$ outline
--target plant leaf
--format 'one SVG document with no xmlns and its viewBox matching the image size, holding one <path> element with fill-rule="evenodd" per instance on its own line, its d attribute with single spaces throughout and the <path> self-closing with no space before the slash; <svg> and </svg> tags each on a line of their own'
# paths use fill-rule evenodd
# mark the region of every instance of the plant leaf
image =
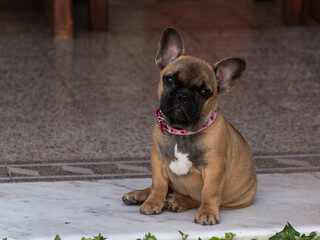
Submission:
<svg viewBox="0 0 320 240">
<path fill-rule="evenodd" d="M 189 236 L 189 234 L 184 234 L 183 232 L 179 231 L 180 235 L 181 233 L 182 240 L 186 240 Z"/>
<path fill-rule="evenodd" d="M 59 237 L 58 233 L 54 239 L 55 240 L 61 240 L 60 235 Z"/>
<path fill-rule="evenodd" d="M 277 233 L 273 236 L 268 239 L 270 240 L 294 240 L 296 236 L 299 237 L 300 237 L 300 233 L 295 230 L 289 222 L 288 222 L 286 226 L 284 227 L 282 231 Z"/>
<path fill-rule="evenodd" d="M 101 234 L 100 232 L 99 235 L 94 237 L 94 240 L 106 240 L 106 238 L 104 238 Z"/>
<path fill-rule="evenodd" d="M 229 232 L 230 233 L 225 233 L 225 236 L 226 240 L 231 240 L 235 235 L 236 237 L 236 234 Z"/>
<path fill-rule="evenodd" d="M 296 235 L 295 239 L 298 240 L 310 240 L 314 238 L 317 234 L 316 232 L 311 232 L 307 237 L 304 233 L 301 237 L 297 237 Z"/>
<path fill-rule="evenodd" d="M 142 239 L 140 238 L 135 239 L 138 240 L 157 240 L 157 238 L 153 235 L 150 234 L 152 233 L 149 233 L 144 235 L 146 236 Z"/>
<path fill-rule="evenodd" d="M 218 238 L 214 236 L 208 240 L 223 240 L 220 238 Z"/>
<path fill-rule="evenodd" d="M 288 235 L 290 238 L 291 239 L 295 239 L 296 235 L 298 237 L 300 237 L 300 233 L 295 230 L 289 222 L 288 221 L 286 228 L 287 226 Z"/>
</svg>

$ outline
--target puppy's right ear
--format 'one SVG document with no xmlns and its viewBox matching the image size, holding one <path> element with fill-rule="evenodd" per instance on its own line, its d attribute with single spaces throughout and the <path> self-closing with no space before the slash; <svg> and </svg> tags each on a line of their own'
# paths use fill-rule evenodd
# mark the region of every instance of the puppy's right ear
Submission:
<svg viewBox="0 0 320 240">
<path fill-rule="evenodd" d="M 179 56 L 184 54 L 184 48 L 183 41 L 179 33 L 176 29 L 172 27 L 168 27 L 163 31 L 159 42 L 157 55 L 156 56 L 155 61 L 161 70 L 162 69 Z"/>
</svg>

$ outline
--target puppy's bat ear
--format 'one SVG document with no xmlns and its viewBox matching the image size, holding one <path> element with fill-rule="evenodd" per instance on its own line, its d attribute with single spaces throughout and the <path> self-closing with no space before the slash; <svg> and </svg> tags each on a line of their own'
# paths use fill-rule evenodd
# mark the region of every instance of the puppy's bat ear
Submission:
<svg viewBox="0 0 320 240">
<path fill-rule="evenodd" d="M 217 82 L 218 89 L 218 93 L 222 93 L 230 91 L 234 84 L 238 79 L 246 68 L 246 64 L 244 60 L 240 58 L 226 58 L 214 64 L 213 67 Z"/>
<path fill-rule="evenodd" d="M 184 48 L 183 41 L 179 33 L 176 29 L 172 27 L 168 27 L 163 31 L 159 42 L 157 55 L 156 56 L 155 61 L 161 70 L 162 69 L 179 56 L 184 54 Z"/>
</svg>

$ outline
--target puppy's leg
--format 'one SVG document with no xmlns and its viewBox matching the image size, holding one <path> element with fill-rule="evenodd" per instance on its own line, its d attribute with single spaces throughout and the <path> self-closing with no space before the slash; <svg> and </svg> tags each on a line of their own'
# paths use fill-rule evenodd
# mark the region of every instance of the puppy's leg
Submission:
<svg viewBox="0 0 320 240">
<path fill-rule="evenodd" d="M 191 198 L 191 197 L 181 194 L 176 192 L 176 193 L 169 194 L 166 201 L 166 207 L 167 207 L 169 211 L 176 212 L 182 212 L 192 208 L 196 208 L 200 206 L 200 202 Z"/>
<path fill-rule="evenodd" d="M 204 225 L 212 225 L 220 223 L 220 219 L 219 210 L 221 202 L 221 197 L 224 181 L 224 167 L 222 163 L 219 167 L 217 162 L 213 161 L 217 165 L 213 166 L 208 164 L 203 173 L 204 187 L 203 185 L 201 204 L 195 217 L 195 222 Z"/>
<path fill-rule="evenodd" d="M 168 191 L 168 185 L 169 179 L 167 174 L 165 170 L 163 169 L 161 161 L 160 161 L 158 152 L 155 146 L 153 148 L 151 156 L 152 174 L 152 183 L 148 197 L 144 203 L 142 205 L 140 209 L 140 212 L 144 214 L 157 214 L 161 213 L 162 209 L 163 209 Z"/>
<path fill-rule="evenodd" d="M 130 192 L 124 195 L 123 195 L 122 199 L 125 204 L 130 205 L 140 205 L 146 200 L 150 193 L 151 187 L 150 185 L 149 187 L 143 190 L 138 190 Z"/>
</svg>

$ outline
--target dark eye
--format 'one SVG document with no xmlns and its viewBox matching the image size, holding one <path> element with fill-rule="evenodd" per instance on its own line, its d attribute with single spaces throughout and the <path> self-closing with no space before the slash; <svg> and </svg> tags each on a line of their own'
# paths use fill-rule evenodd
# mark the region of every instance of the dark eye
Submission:
<svg viewBox="0 0 320 240">
<path fill-rule="evenodd" d="M 173 86 L 174 82 L 173 76 L 167 75 L 168 76 L 163 76 L 163 81 L 165 85 L 169 87 Z"/>
<path fill-rule="evenodd" d="M 200 91 L 200 93 L 202 96 L 207 98 L 211 96 L 211 93 L 209 89 L 205 88 L 201 88 Z"/>
</svg>

